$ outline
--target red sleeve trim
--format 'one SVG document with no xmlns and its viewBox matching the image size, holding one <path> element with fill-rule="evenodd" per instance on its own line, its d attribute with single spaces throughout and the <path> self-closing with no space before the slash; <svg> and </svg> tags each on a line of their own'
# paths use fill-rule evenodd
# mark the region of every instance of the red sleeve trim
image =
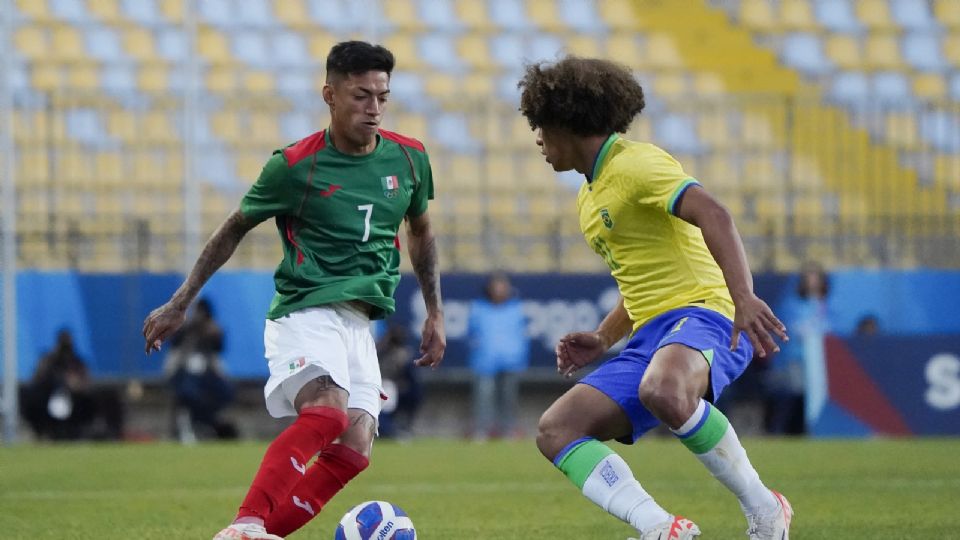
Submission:
<svg viewBox="0 0 960 540">
<path fill-rule="evenodd" d="M 380 135 L 386 139 L 390 140 L 404 146 L 407 146 L 415 149 L 421 152 L 425 152 L 425 148 L 422 142 L 414 138 L 405 136 L 397 133 L 381 129 L 379 131 Z"/>
<path fill-rule="evenodd" d="M 289 167 L 292 167 L 305 158 L 323 149 L 326 144 L 325 129 L 311 135 L 284 149 L 283 153 L 287 161 Z"/>
</svg>

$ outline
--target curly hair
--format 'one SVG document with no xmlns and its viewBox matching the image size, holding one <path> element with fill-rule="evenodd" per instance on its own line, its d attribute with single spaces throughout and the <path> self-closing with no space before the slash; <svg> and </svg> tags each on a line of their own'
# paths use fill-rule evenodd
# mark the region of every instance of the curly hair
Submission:
<svg viewBox="0 0 960 540">
<path fill-rule="evenodd" d="M 628 68 L 615 62 L 601 59 L 567 56 L 552 64 L 540 63 L 527 65 L 524 75 L 518 85 L 522 92 L 519 110 L 527 119 L 532 129 L 543 127 L 563 127 L 580 136 L 603 135 L 626 132 L 634 117 L 641 112 L 645 105 L 643 90 Z"/>
</svg>

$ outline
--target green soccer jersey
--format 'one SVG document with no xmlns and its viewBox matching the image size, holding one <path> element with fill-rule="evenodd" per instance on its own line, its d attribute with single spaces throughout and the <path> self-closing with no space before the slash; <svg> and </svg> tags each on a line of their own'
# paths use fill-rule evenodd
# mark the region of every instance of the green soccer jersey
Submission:
<svg viewBox="0 0 960 540">
<path fill-rule="evenodd" d="M 275 216 L 285 255 L 274 274 L 276 292 L 266 317 L 275 319 L 300 309 L 342 301 L 359 300 L 371 305 L 371 318 L 382 318 L 396 310 L 393 295 L 399 280 L 399 255 L 398 229 L 405 216 L 415 217 L 424 213 L 433 194 L 432 172 L 424 146 L 417 140 L 380 129 L 375 150 L 368 155 L 354 156 L 341 153 L 332 144 L 327 129 L 273 153 L 257 180 L 243 198 L 240 209 L 246 218 L 259 222 Z"/>
</svg>

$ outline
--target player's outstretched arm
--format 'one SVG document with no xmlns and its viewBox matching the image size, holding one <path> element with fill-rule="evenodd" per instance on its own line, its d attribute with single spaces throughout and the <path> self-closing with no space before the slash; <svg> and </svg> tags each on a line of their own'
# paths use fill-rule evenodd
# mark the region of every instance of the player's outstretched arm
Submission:
<svg viewBox="0 0 960 540">
<path fill-rule="evenodd" d="M 242 239 L 257 223 L 245 217 L 238 208 L 216 230 L 206 244 L 188 276 L 168 302 L 152 311 L 145 320 L 143 330 L 145 341 L 145 350 L 147 354 L 160 349 L 161 342 L 177 331 L 184 321 L 187 309 L 202 287 L 209 279 L 232 255 Z"/>
<path fill-rule="evenodd" d="M 754 294 L 753 281 L 740 235 L 728 210 L 724 207 L 704 189 L 698 186 L 692 186 L 685 191 L 676 207 L 676 216 L 700 228 L 705 242 L 721 270 L 735 306 L 734 328 L 730 346 L 733 351 L 738 345 L 740 331 L 746 333 L 760 357 L 766 357 L 767 353 L 779 352 L 779 348 L 770 333 L 775 334 L 783 340 L 788 340 L 785 326 L 775 315 L 766 303 Z"/>
<path fill-rule="evenodd" d="M 418 366 L 436 367 L 441 363 L 446 346 L 446 342 L 438 268 L 438 258 L 435 238 L 427 212 L 407 219 L 408 245 L 409 254 L 421 291 L 426 306 L 427 316 L 424 325 L 420 350 L 421 356 L 414 362 Z"/>
<path fill-rule="evenodd" d="M 569 377 L 577 370 L 597 360 L 615 343 L 627 335 L 632 329 L 633 324 L 625 307 L 622 295 L 617 304 L 608 314 L 595 332 L 573 332 L 562 337 L 556 348 L 557 364 L 558 371 L 565 377 Z"/>
</svg>

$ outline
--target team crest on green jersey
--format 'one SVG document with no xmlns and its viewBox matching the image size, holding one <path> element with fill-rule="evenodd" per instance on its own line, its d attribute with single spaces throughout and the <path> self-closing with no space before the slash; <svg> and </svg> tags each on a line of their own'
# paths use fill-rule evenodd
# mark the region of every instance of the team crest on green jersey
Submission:
<svg viewBox="0 0 960 540">
<path fill-rule="evenodd" d="M 385 198 L 392 199 L 396 197 L 399 191 L 399 184 L 398 177 L 395 175 L 383 177 L 381 179 Z"/>
<path fill-rule="evenodd" d="M 607 209 L 605 208 L 600 210 L 600 215 L 603 223 L 607 229 L 613 229 L 614 223 Z"/>
</svg>

